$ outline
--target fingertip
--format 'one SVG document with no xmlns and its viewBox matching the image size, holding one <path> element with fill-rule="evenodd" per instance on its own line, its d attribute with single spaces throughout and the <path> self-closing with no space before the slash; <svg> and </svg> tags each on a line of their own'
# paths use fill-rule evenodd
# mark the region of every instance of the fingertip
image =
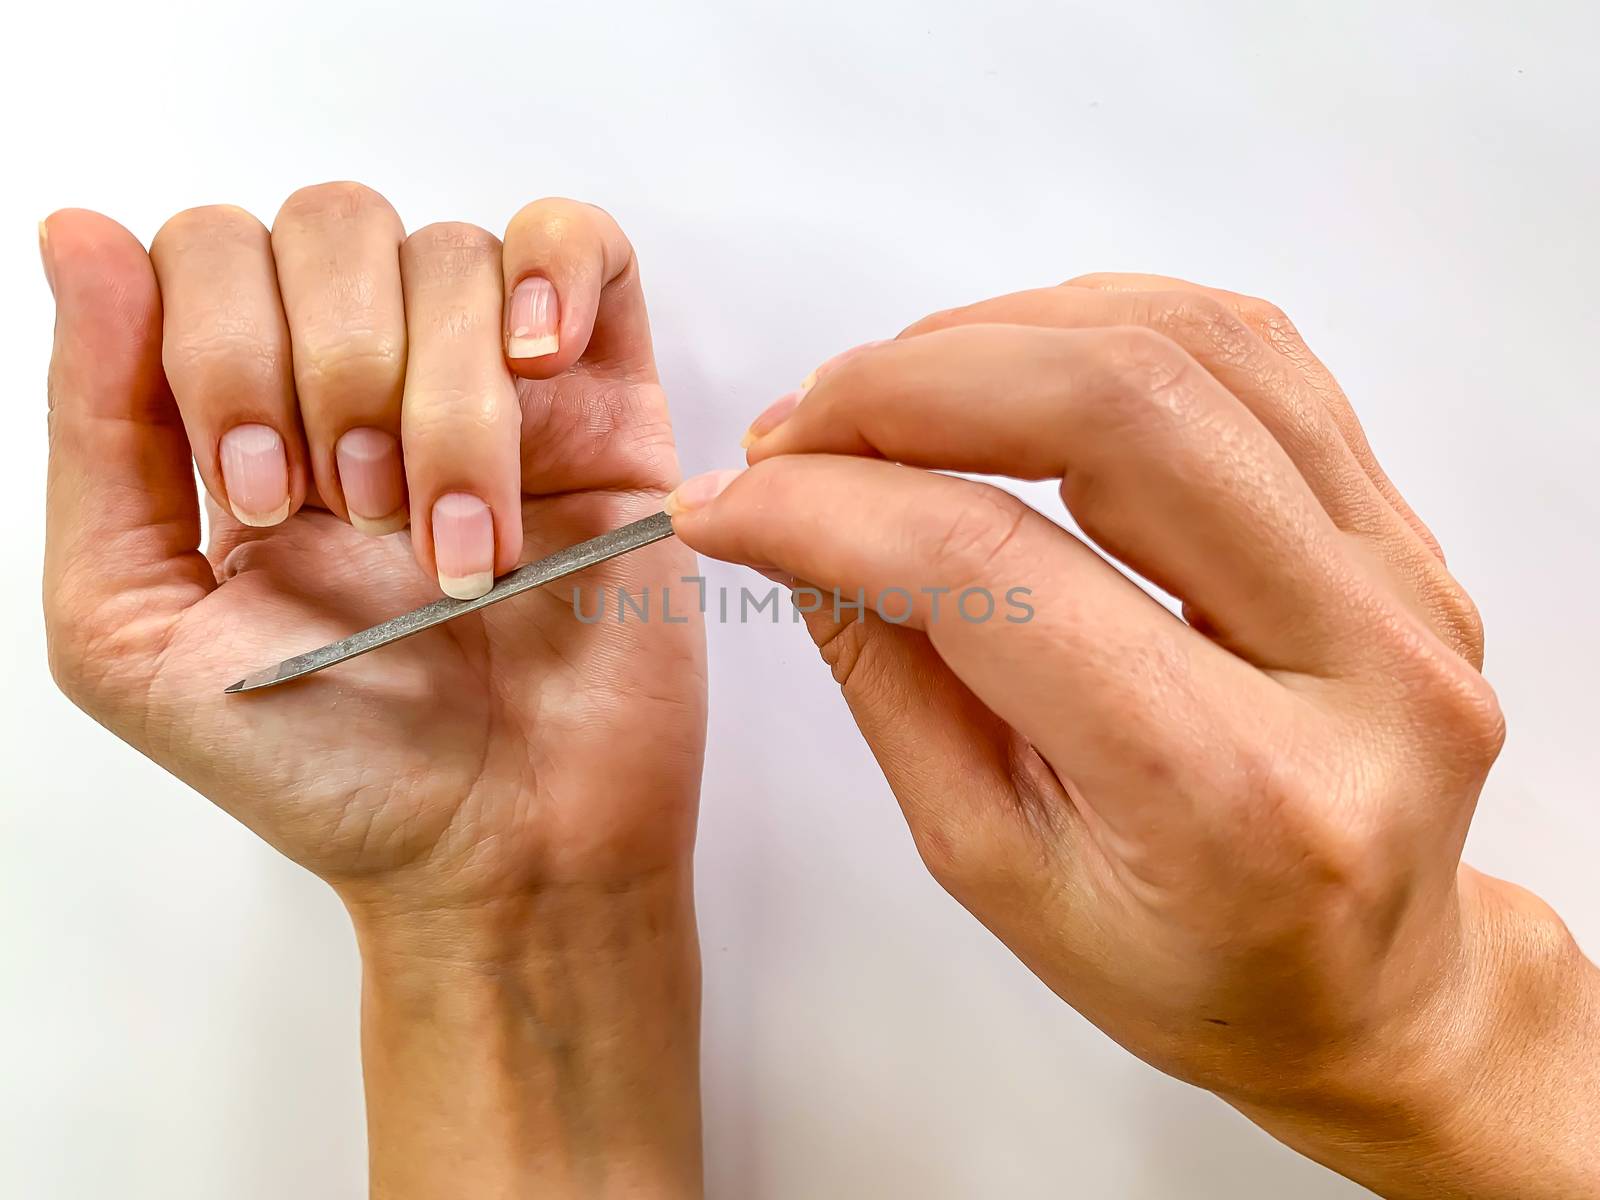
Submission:
<svg viewBox="0 0 1600 1200">
<path fill-rule="evenodd" d="M 344 497 L 346 512 L 352 527 L 370 536 L 386 536 L 403 528 L 410 522 L 400 441 L 386 430 L 363 426 L 346 431 L 335 444 L 334 456 L 339 485 Z"/>
<path fill-rule="evenodd" d="M 151 262 L 138 240 L 120 224 L 100 214 L 82 209 L 61 209 L 49 215 L 39 226 L 41 256 L 56 306 L 53 368 L 78 407 L 94 412 L 119 406 L 119 399 L 132 400 L 134 413 L 151 414 L 164 393 L 160 371 L 161 300 Z"/>
<path fill-rule="evenodd" d="M 796 410 L 808 389 L 796 389 L 779 398 L 759 414 L 748 428 L 741 440 L 740 447 L 746 451 L 750 461 L 754 461 L 755 448 L 759 442 L 779 429 Z"/>
<path fill-rule="evenodd" d="M 402 508 L 386 518 L 375 520 L 362 517 L 352 511 L 348 514 L 351 526 L 359 532 L 372 537 L 385 537 L 404 530 L 410 523 L 409 512 Z"/>
<path fill-rule="evenodd" d="M 38 223 L 37 232 L 41 262 L 48 286 L 54 296 L 55 288 L 51 266 L 47 220 L 42 220 Z"/>
<path fill-rule="evenodd" d="M 133 289 L 125 298 L 131 302 L 142 302 L 154 295 L 154 274 L 143 246 L 129 230 L 110 218 L 90 210 L 70 209 L 56 210 L 39 223 L 40 250 L 46 276 L 58 300 L 79 299 L 97 292 L 105 299 L 121 299 L 121 289 Z"/>
<path fill-rule="evenodd" d="M 527 204 L 509 221 L 503 241 L 507 360 L 513 373 L 521 378 L 548 379 L 568 370 L 592 350 L 606 357 L 648 359 L 648 334 L 641 307 L 632 301 L 620 323 L 616 311 L 602 318 L 608 288 L 628 281 L 633 260 L 631 247 L 612 217 L 591 205 L 565 198 L 547 198 Z"/>
<path fill-rule="evenodd" d="M 464 492 L 449 492 L 434 501 L 430 519 L 436 577 L 442 592 L 456 599 L 474 599 L 486 593 L 492 586 L 496 571 L 496 523 L 489 505 L 478 496 Z"/>
<path fill-rule="evenodd" d="M 676 518 L 707 506 L 725 491 L 744 472 L 744 468 L 729 468 L 709 471 L 686 479 L 666 497 L 662 507 L 669 516 Z"/>
<path fill-rule="evenodd" d="M 242 524 L 257 528 L 274 527 L 287 519 L 291 509 L 290 465 L 285 440 L 278 431 L 264 424 L 246 423 L 235 426 L 224 434 L 219 443 L 219 462 L 230 510 Z"/>
</svg>

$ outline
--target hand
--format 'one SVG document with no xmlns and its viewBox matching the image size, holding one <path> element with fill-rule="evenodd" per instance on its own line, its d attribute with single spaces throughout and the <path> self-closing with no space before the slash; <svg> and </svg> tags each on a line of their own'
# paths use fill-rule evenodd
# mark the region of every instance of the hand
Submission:
<svg viewBox="0 0 1600 1200">
<path fill-rule="evenodd" d="M 1344 395 L 1280 312 L 1258 300 L 1155 277 L 1100 276 L 935 315 L 894 340 L 840 356 L 751 426 L 748 470 L 691 479 L 668 500 L 679 536 L 699 551 L 808 582 L 795 599 L 902 806 L 921 854 L 938 880 L 1064 999 L 1131 1051 L 1169 1073 L 1215 1091 L 1299 1149 L 1393 1195 L 1568 1196 L 1600 1188 L 1591 1155 L 1600 1075 L 1583 1043 L 1597 1034 L 1594 976 L 1551 913 L 1529 895 L 1458 865 L 1478 791 L 1503 742 L 1502 714 L 1482 675 L 1480 622 L 1427 532 L 1376 464 Z M 945 470 L 1055 480 L 1085 542 L 996 487 L 933 472 Z M 1182 602 L 1181 620 L 1098 555 L 1090 544 Z M 860 592 L 869 611 L 852 621 L 831 600 Z"/>
<path fill-rule="evenodd" d="M 552 199 L 523 208 L 500 239 L 466 224 L 433 225 L 406 236 L 392 207 L 368 188 L 334 183 L 294 193 L 268 230 L 236 207 L 190 209 L 164 225 L 148 256 L 129 233 L 97 214 L 66 210 L 47 222 L 42 249 L 59 310 L 51 375 L 51 452 L 45 594 L 52 668 L 63 689 L 95 718 L 334 886 L 353 912 L 368 966 L 368 1082 L 417 1050 L 414 1025 L 388 1015 L 425 1013 L 478 1020 L 506 1000 L 567 1049 L 565 1063 L 520 1064 L 524 1079 L 564 1070 L 599 1088 L 609 1065 L 584 1057 L 585 1021 L 620 1077 L 657 1070 L 640 1146 L 662 1137 L 699 1160 L 694 1078 L 697 968 L 688 877 L 704 728 L 703 631 L 695 624 L 578 622 L 569 591 L 535 592 L 308 679 L 255 695 L 224 696 L 221 689 L 244 673 L 436 598 L 433 576 L 458 595 L 484 591 L 493 573 L 657 510 L 678 473 L 632 248 L 611 218 L 590 206 Z M 668 541 L 590 571 L 582 586 L 657 591 L 693 569 L 687 550 Z M 616 1111 L 595 1116 L 566 1094 L 555 1111 L 598 1139 Z M 194 465 L 211 496 L 211 543 L 202 555 Z M 470 1127 L 475 1112 L 466 1104 L 426 1128 Z M 483 981 L 516 981 L 520 995 L 474 996 Z M 644 1052 L 620 1034 L 631 1022 L 649 1030 Z M 391 1139 L 374 1123 L 375 1165 Z M 647 993 L 658 1014 L 635 1013 Z"/>
</svg>

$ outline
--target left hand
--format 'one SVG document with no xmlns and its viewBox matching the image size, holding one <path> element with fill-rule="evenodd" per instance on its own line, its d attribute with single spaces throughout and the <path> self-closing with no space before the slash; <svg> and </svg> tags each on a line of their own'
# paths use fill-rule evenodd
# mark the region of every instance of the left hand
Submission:
<svg viewBox="0 0 1600 1200">
<path fill-rule="evenodd" d="M 437 598 L 482 593 L 494 573 L 657 511 L 678 470 L 633 251 L 615 221 L 592 206 L 554 199 L 524 207 L 501 238 L 467 224 L 431 225 L 408 235 L 383 197 L 351 183 L 297 191 L 268 229 L 237 207 L 191 209 L 170 220 L 148 254 L 126 230 L 93 212 L 57 212 L 42 229 L 45 264 L 56 299 L 45 591 L 51 666 L 63 689 L 94 717 L 334 887 L 352 912 L 364 962 L 363 1038 L 374 1196 L 698 1193 L 698 964 L 690 869 L 704 731 L 703 634 L 692 606 L 680 605 L 680 623 L 576 619 L 570 588 L 660 592 L 694 570 L 692 555 L 671 540 L 270 692 L 222 694 L 241 675 Z M 546 281 L 543 322 L 519 312 L 518 289 L 531 278 Z M 211 497 L 211 543 L 203 553 L 195 467 Z"/>
<path fill-rule="evenodd" d="M 64 690 L 92 715 L 365 909 L 425 912 L 490 905 L 556 886 L 615 888 L 687 869 L 692 843 L 704 724 L 703 635 L 697 619 L 679 624 L 576 620 L 569 586 L 531 594 L 262 694 L 222 695 L 238 676 L 427 602 L 440 594 L 410 559 L 454 590 L 654 511 L 677 478 L 676 457 L 633 252 L 614 220 L 591 206 L 553 199 L 526 206 L 501 238 L 466 224 L 435 224 L 405 236 L 394 210 L 371 189 L 336 183 L 295 192 L 268 231 L 244 210 L 219 206 L 180 212 L 157 234 L 150 257 L 126 231 L 100 215 L 67 210 L 49 219 L 43 249 L 59 308 L 51 380 L 51 461 L 45 591 L 52 666 Z M 694 568 L 683 546 L 666 541 L 577 577 L 583 587 L 658 592 Z M 560 346 L 521 360 L 508 311 L 517 282 L 536 275 L 559 295 Z M 456 562 L 444 562 L 436 500 L 448 493 L 477 505 L 483 520 L 450 525 Z M 212 494 L 212 545 L 202 554 L 194 466 Z M 378 455 L 344 455 L 350 430 L 388 444 Z M 362 519 L 349 503 L 359 474 L 362 494 L 383 497 Z M 241 429 L 266 446 L 229 455 Z"/>
</svg>

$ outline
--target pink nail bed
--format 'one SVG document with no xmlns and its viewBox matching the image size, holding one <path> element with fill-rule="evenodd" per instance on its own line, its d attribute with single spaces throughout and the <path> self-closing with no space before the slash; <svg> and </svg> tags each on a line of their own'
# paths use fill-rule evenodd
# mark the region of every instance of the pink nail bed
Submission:
<svg viewBox="0 0 1600 1200">
<path fill-rule="evenodd" d="M 340 483 L 352 525 L 364 532 L 376 535 L 393 532 L 406 525 L 405 489 L 400 446 L 394 435 L 378 429 L 364 427 L 349 430 L 336 442 L 335 457 Z"/>
<path fill-rule="evenodd" d="M 548 279 L 531 277 L 518 282 L 512 293 L 507 316 L 507 357 L 514 359 L 536 358 L 554 353 L 559 349 L 559 304 L 556 291 Z"/>
<path fill-rule="evenodd" d="M 847 349 L 836 354 L 824 362 L 811 372 L 802 383 L 800 390 L 802 396 L 822 378 L 849 359 L 868 350 L 887 344 L 891 339 L 876 339 Z"/>
<path fill-rule="evenodd" d="M 685 480 L 666 499 L 664 507 L 669 515 L 676 516 L 707 504 L 719 496 L 743 471 L 740 467 L 708 471 Z"/>
<path fill-rule="evenodd" d="M 432 508 L 432 523 L 435 559 L 440 587 L 448 595 L 458 599 L 473 599 L 483 595 L 492 587 L 494 579 L 495 530 L 491 511 L 480 498 L 464 493 L 449 493 L 439 498 Z"/>
<path fill-rule="evenodd" d="M 230 508 L 240 522 L 251 526 L 264 527 L 276 525 L 287 517 L 290 503 L 288 467 L 284 442 L 276 430 L 260 423 L 235 426 L 221 437 L 219 452 L 221 470 Z"/>
<path fill-rule="evenodd" d="M 747 448 L 759 438 L 771 432 L 788 419 L 798 406 L 802 398 L 802 394 L 798 389 L 781 397 L 761 413 L 750 425 L 742 443 L 743 448 Z"/>
</svg>

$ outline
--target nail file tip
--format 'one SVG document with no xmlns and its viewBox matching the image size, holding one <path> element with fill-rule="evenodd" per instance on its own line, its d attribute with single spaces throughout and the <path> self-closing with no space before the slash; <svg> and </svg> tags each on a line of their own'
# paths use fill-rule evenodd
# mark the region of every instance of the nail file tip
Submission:
<svg viewBox="0 0 1600 1200">
<path fill-rule="evenodd" d="M 674 535 L 670 515 L 659 512 L 562 550 L 510 573 L 492 586 L 489 592 L 473 601 L 452 600 L 438 601 L 251 674 L 222 690 L 226 695 L 267 688 L 326 668 L 470 612 L 535 587 L 539 587 L 591 566 Z"/>
<path fill-rule="evenodd" d="M 257 690 L 279 680 L 282 668 L 280 664 L 267 669 L 249 675 L 241 679 L 224 689 L 224 694 L 234 694 Z"/>
</svg>

